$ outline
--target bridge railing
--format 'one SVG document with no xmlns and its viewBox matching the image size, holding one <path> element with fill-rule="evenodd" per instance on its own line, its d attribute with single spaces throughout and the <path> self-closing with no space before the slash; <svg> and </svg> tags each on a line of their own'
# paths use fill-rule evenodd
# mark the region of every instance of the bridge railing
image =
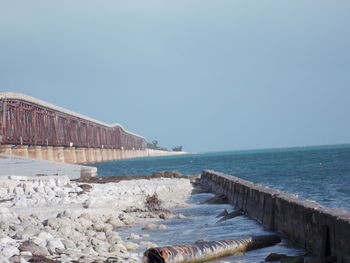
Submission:
<svg viewBox="0 0 350 263">
<path fill-rule="evenodd" d="M 120 125 L 111 126 L 104 125 L 99 122 L 95 122 L 88 119 L 81 118 L 82 115 L 76 115 L 61 111 L 30 101 L 12 97 L 0 96 L 0 143 L 2 144 L 62 146 L 67 147 L 71 146 L 78 147 L 106 148 L 111 149 L 142 150 L 146 148 L 146 139 L 126 131 Z"/>
</svg>

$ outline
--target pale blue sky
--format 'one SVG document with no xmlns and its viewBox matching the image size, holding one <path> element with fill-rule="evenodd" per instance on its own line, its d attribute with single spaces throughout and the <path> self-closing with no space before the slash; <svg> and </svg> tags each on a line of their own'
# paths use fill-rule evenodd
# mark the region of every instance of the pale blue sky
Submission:
<svg viewBox="0 0 350 263">
<path fill-rule="evenodd" d="M 189 151 L 210 151 L 309 145 L 350 143 L 350 1 L 332 0 L 270 0 L 220 0 L 132 1 L 104 0 L 34 1 L 0 0 L 0 90 L 24 93 L 109 123 L 119 122 L 127 128 L 167 147 L 182 145 Z"/>
</svg>

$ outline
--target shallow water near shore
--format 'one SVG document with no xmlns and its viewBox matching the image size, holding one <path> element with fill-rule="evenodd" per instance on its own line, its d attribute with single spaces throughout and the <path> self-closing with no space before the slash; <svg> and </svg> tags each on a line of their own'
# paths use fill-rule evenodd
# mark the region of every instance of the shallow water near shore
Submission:
<svg viewBox="0 0 350 263">
<path fill-rule="evenodd" d="M 344 145 L 340 146 L 331 146 L 300 148 L 293 148 L 249 151 L 208 153 L 182 156 L 160 157 L 133 159 L 90 164 L 97 167 L 99 171 L 99 176 L 126 175 L 151 175 L 154 171 L 175 170 L 185 174 L 196 174 L 201 173 L 203 169 L 210 169 L 240 177 L 241 178 L 289 193 L 298 194 L 301 198 L 314 200 L 327 207 L 336 207 L 350 209 L 350 145 Z"/>
<path fill-rule="evenodd" d="M 151 175 L 156 171 L 175 170 L 185 174 L 196 174 L 201 173 L 203 169 L 210 169 L 229 174 L 257 183 L 289 193 L 298 194 L 300 198 L 314 200 L 327 207 L 337 207 L 350 209 L 350 145 L 317 147 L 252 151 L 211 153 L 182 156 L 147 158 L 116 161 L 94 164 L 98 168 L 100 176 L 124 175 Z M 271 234 L 269 231 L 255 221 L 244 216 L 237 217 L 215 225 L 217 220 L 216 216 L 225 208 L 233 209 L 230 205 L 196 205 L 200 201 L 206 200 L 211 194 L 195 194 L 190 197 L 191 208 L 185 208 L 174 210 L 185 215 L 187 219 L 173 219 L 157 223 L 166 225 L 168 230 L 151 230 L 147 231 L 141 230 L 142 226 L 136 226 L 123 232 L 124 236 L 133 233 L 139 234 L 148 233 L 152 236 L 146 240 L 155 243 L 159 246 L 164 246 L 180 244 L 189 244 L 201 239 L 212 241 L 216 240 L 229 239 L 257 235 Z M 306 252 L 287 241 L 283 240 L 280 244 L 274 246 L 246 252 L 244 257 L 233 257 L 210 261 L 217 263 L 221 261 L 234 262 L 262 262 L 269 253 L 279 253 L 291 255 L 300 255 Z M 142 249 L 137 252 L 142 252 L 146 249 Z"/>
<path fill-rule="evenodd" d="M 211 241 L 229 239 L 259 235 L 264 235 L 273 234 L 273 232 L 269 231 L 260 225 L 255 221 L 245 216 L 241 216 L 218 223 L 216 223 L 220 218 L 215 217 L 225 209 L 232 212 L 233 206 L 226 204 L 198 204 L 214 196 L 211 194 L 194 194 L 189 198 L 188 202 L 192 207 L 174 209 L 173 211 L 185 215 L 186 219 L 180 219 L 176 218 L 155 223 L 164 225 L 168 228 L 165 230 L 154 229 L 146 230 L 142 230 L 143 225 L 137 225 L 119 232 L 124 239 L 131 233 L 140 234 L 148 234 L 151 236 L 142 240 L 153 242 L 159 246 L 165 246 L 183 244 L 190 244 L 200 240 L 206 240 Z M 246 252 L 244 256 L 227 257 L 207 262 L 217 263 L 222 261 L 233 262 L 246 262 L 248 263 L 264 261 L 264 258 L 271 253 L 280 253 L 290 255 L 300 255 L 306 252 L 302 249 L 297 247 L 285 239 L 282 242 L 273 246 Z M 136 251 L 140 253 L 145 251 L 145 248 L 141 248 Z"/>
</svg>

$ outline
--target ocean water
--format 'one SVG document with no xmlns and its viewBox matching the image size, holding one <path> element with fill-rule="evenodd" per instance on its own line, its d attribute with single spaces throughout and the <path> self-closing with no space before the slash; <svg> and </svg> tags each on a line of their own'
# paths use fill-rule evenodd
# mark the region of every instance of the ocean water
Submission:
<svg viewBox="0 0 350 263">
<path fill-rule="evenodd" d="M 297 148 L 263 150 L 207 153 L 181 156 L 143 158 L 91 164 L 97 167 L 99 172 L 99 176 L 126 175 L 151 175 L 155 171 L 175 170 L 185 174 L 193 174 L 200 173 L 204 169 L 210 169 L 233 175 L 241 178 L 289 193 L 299 194 L 300 198 L 314 200 L 327 207 L 334 207 L 350 209 L 350 145 L 336 146 Z"/>
<path fill-rule="evenodd" d="M 240 177 L 253 182 L 290 193 L 298 194 L 301 198 L 315 200 L 323 205 L 330 207 L 342 207 L 350 210 L 350 145 L 340 146 L 316 147 L 233 152 L 223 152 L 167 157 L 144 158 L 91 164 L 99 169 L 99 176 L 126 175 L 152 175 L 154 171 L 176 170 L 185 174 L 199 174 L 204 169 L 211 169 Z M 236 238 L 253 235 L 260 235 L 271 234 L 270 231 L 246 216 L 242 216 L 218 223 L 216 216 L 225 208 L 230 211 L 235 208 L 230 205 L 204 205 L 198 203 L 207 199 L 211 194 L 194 194 L 188 201 L 191 207 L 177 209 L 174 211 L 185 214 L 187 219 L 173 219 L 156 223 L 166 225 L 168 230 L 151 230 L 147 233 L 152 234 L 147 240 L 155 243 L 159 246 L 193 243 L 200 239 L 209 240 L 218 240 Z M 269 253 L 282 253 L 290 255 L 300 255 L 307 252 L 287 240 L 283 239 L 281 243 L 273 246 L 248 252 L 244 256 L 221 259 L 225 262 L 247 263 L 262 262 Z M 125 237 L 131 233 L 143 234 L 142 225 L 138 225 L 120 232 Z M 220 258 L 209 262 L 214 263 L 221 262 Z M 137 251 L 141 253 L 146 249 L 142 247 Z"/>
<path fill-rule="evenodd" d="M 120 231 L 120 235 L 125 238 L 132 233 L 140 235 L 145 234 L 149 234 L 150 238 L 144 238 L 145 241 L 150 241 L 158 246 L 166 246 L 180 244 L 191 244 L 199 240 L 205 240 L 210 241 L 240 238 L 250 236 L 275 234 L 257 223 L 256 221 L 245 216 L 240 216 L 226 221 L 218 222 L 219 218 L 215 217 L 225 209 L 229 211 L 233 209 L 231 205 L 225 204 L 198 204 L 214 196 L 211 194 L 193 194 L 188 201 L 191 207 L 181 208 L 175 209 L 174 212 L 181 213 L 187 217 L 184 219 L 173 219 L 157 222 L 156 224 L 162 224 L 166 226 L 167 230 L 160 230 L 155 228 L 150 230 L 142 230 L 143 225 L 137 225 L 123 231 Z M 286 239 L 282 239 L 281 242 L 272 246 L 246 252 L 240 256 L 232 256 L 208 261 L 211 263 L 231 262 L 238 263 L 252 263 L 263 262 L 267 255 L 271 253 L 278 253 L 293 256 L 301 255 L 306 253 L 306 251 Z M 147 249 L 141 246 L 136 252 L 142 253 Z"/>
</svg>

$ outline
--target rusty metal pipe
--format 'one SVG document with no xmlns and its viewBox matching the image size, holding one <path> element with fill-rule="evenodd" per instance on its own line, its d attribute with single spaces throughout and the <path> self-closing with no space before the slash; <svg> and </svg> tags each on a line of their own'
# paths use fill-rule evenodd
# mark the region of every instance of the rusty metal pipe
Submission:
<svg viewBox="0 0 350 263">
<path fill-rule="evenodd" d="M 200 242 L 193 244 L 151 248 L 144 252 L 143 263 L 199 263 L 218 258 L 232 255 L 237 252 L 241 252 L 265 247 L 273 245 L 280 242 L 282 240 L 276 235 L 268 235 L 264 236 L 258 236 L 235 239 L 206 242 Z"/>
</svg>

